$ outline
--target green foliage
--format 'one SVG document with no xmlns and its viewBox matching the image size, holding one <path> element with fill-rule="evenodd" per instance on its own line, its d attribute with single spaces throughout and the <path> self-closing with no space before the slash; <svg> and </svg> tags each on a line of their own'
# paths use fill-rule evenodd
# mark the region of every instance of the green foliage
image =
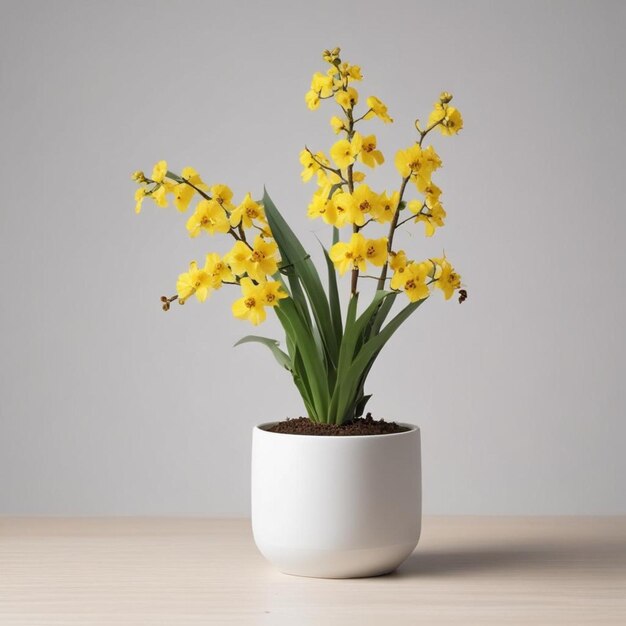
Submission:
<svg viewBox="0 0 626 626">
<path fill-rule="evenodd" d="M 358 294 L 352 295 L 343 323 L 335 269 L 325 248 L 324 252 L 328 273 L 327 292 L 310 257 L 265 191 L 263 202 L 271 231 L 281 254 L 282 266 L 275 278 L 283 283 L 283 287 L 290 297 L 282 301 L 275 309 L 279 320 L 285 331 L 287 352 L 280 349 L 278 341 L 258 336 L 248 336 L 236 343 L 258 342 L 268 347 L 280 365 L 290 372 L 302 398 L 311 420 L 315 422 L 341 424 L 361 415 L 370 396 L 364 394 L 364 386 L 368 373 L 381 350 L 397 329 L 424 300 L 410 303 L 385 325 L 397 293 L 379 290 L 362 313 L 358 314 Z"/>
</svg>

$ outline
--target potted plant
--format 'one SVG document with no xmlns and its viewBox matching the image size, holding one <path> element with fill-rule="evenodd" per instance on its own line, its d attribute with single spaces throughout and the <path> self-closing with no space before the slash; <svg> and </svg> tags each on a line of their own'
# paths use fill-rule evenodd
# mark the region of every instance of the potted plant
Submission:
<svg viewBox="0 0 626 626">
<path fill-rule="evenodd" d="M 190 166 L 174 174 L 163 160 L 157 163 L 150 176 L 135 171 L 137 213 L 147 197 L 163 208 L 170 200 L 181 213 L 192 209 L 186 224 L 190 236 L 224 234 L 235 241 L 227 255 L 208 253 L 203 264 L 192 260 L 187 271 L 179 275 L 174 296 L 161 298 L 164 311 L 175 301 L 203 300 L 226 284 L 240 291 L 231 306 L 234 317 L 259 325 L 271 309 L 285 330 L 284 348 L 274 339 L 249 334 L 237 343 L 259 342 L 268 347 L 280 366 L 288 371 L 301 396 L 307 417 L 261 424 L 253 429 L 252 490 L 252 521 L 255 540 L 261 552 L 283 572 L 315 577 L 351 577 L 376 575 L 394 570 L 417 546 L 421 524 L 420 432 L 417 425 L 362 418 L 368 398 L 364 385 L 376 357 L 402 323 L 437 290 L 448 300 L 457 292 L 460 303 L 468 296 L 446 255 L 419 261 L 395 246 L 394 235 L 403 224 L 422 223 L 429 238 L 444 224 L 445 212 L 440 200 L 441 191 L 431 177 L 443 165 L 435 149 L 424 141 L 434 130 L 445 136 L 455 135 L 464 124 L 448 93 L 442 93 L 426 123 L 415 122 L 416 133 L 407 147 L 397 151 L 394 162 L 399 177 L 397 191 L 377 193 L 365 182 L 366 170 L 385 163 L 375 135 L 361 129 L 371 120 L 392 123 L 386 105 L 373 95 L 361 106 L 355 84 L 362 79 L 360 67 L 342 61 L 339 48 L 322 53 L 328 71 L 315 74 L 305 99 L 309 109 L 317 109 L 323 99 L 339 106 L 329 123 L 338 137 L 328 154 L 306 148 L 300 154 L 303 181 L 316 180 L 317 188 L 308 207 L 309 218 L 323 220 L 332 230 L 331 244 L 324 249 L 326 285 L 309 255 L 266 191 L 259 200 L 248 193 L 236 204 L 229 185 L 208 183 Z M 337 275 L 349 275 L 349 290 L 343 308 Z M 372 284 L 369 294 L 364 298 L 361 289 L 366 280 Z"/>
</svg>

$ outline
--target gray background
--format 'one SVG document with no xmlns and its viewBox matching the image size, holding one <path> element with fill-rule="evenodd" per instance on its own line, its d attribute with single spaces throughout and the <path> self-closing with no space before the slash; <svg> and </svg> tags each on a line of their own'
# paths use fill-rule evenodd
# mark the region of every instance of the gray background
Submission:
<svg viewBox="0 0 626 626">
<path fill-rule="evenodd" d="M 396 184 L 393 151 L 413 141 L 412 120 L 426 115 L 441 89 L 453 91 L 467 125 L 458 138 L 434 138 L 446 165 L 438 175 L 449 217 L 447 226 L 427 241 L 420 229 L 404 231 L 401 243 L 417 257 L 446 252 L 462 273 L 471 295 L 465 306 L 433 299 L 412 318 L 389 345 L 371 376 L 372 410 L 379 416 L 419 423 L 422 427 L 425 513 L 576 514 L 626 513 L 624 441 L 625 265 L 624 237 L 625 2 L 260 2 L 0 2 L 0 120 L 2 188 L 0 247 L 0 513 L 11 514 L 245 514 L 248 510 L 249 437 L 254 423 L 300 414 L 300 401 L 289 380 L 260 346 L 230 347 L 253 328 L 230 317 L 229 304 L 236 294 L 225 289 L 203 305 L 193 302 L 164 315 L 157 298 L 173 291 L 178 272 L 210 250 L 223 251 L 227 241 L 187 238 L 183 216 L 147 203 L 141 216 L 134 215 L 130 172 L 166 157 L 174 170 L 193 164 L 208 181 L 231 183 L 238 197 L 265 184 L 310 249 L 316 248 L 315 233 L 328 240 L 326 228 L 304 216 L 311 187 L 300 183 L 298 153 L 304 144 L 327 150 L 334 138 L 328 124 L 330 106 L 310 113 L 302 101 L 312 73 L 323 68 L 320 50 L 341 44 L 346 58 L 364 67 L 363 95 L 375 94 L 387 102 L 396 124 L 370 123 L 388 157 L 388 166 L 370 179 L 379 190 Z M 261 332 L 279 338 L 280 329 L 273 319 Z"/>
</svg>

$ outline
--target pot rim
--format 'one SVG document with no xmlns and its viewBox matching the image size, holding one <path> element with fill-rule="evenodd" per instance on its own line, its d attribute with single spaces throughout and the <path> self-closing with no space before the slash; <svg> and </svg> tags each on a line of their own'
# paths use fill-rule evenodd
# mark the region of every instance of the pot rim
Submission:
<svg viewBox="0 0 626 626">
<path fill-rule="evenodd" d="M 267 435 L 285 437 L 328 440 L 361 440 L 365 439 L 370 440 L 380 438 L 395 437 L 412 434 L 416 431 L 419 433 L 420 429 L 418 425 L 404 422 L 395 422 L 400 426 L 408 428 L 408 430 L 396 433 L 387 433 L 371 435 L 350 435 L 344 436 L 295 434 L 287 433 L 277 433 L 266 430 L 266 428 L 279 422 L 277 421 L 271 421 L 258 424 L 253 427 L 253 431 L 258 431 Z"/>
</svg>

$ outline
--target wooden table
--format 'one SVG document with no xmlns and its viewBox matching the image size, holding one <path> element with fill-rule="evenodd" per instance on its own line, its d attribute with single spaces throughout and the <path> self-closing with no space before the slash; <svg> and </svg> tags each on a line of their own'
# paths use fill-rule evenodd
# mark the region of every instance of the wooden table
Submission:
<svg viewBox="0 0 626 626">
<path fill-rule="evenodd" d="M 0 625 L 9 626 L 153 624 L 172 626 L 179 624 L 309 626 L 382 626 L 428 624 L 626 624 L 626 518 L 527 518 L 433 517 L 424 519 L 423 537 L 415 554 L 394 574 L 373 579 L 326 580 L 290 577 L 276 571 L 255 551 L 248 520 L 122 518 L 118 519 L 28 519 L 0 518 Z"/>
</svg>

